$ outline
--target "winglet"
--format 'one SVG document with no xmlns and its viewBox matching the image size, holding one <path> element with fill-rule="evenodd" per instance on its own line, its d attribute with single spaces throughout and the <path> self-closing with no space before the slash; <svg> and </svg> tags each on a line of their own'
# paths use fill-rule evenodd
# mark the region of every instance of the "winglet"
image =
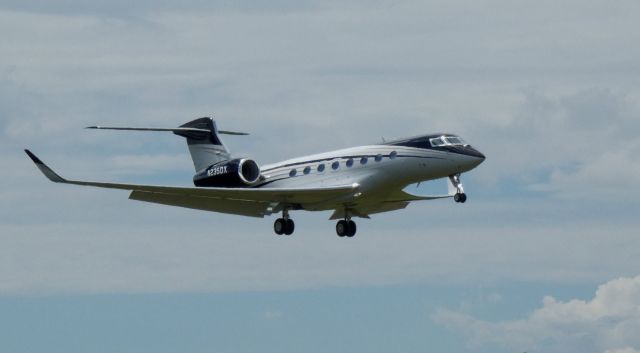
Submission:
<svg viewBox="0 0 640 353">
<path fill-rule="evenodd" d="M 27 149 L 24 149 L 26 153 L 36 165 L 41 172 L 50 180 L 57 183 L 65 183 L 68 181 L 61 177 L 52 170 L 41 161 L 37 156 Z"/>
</svg>

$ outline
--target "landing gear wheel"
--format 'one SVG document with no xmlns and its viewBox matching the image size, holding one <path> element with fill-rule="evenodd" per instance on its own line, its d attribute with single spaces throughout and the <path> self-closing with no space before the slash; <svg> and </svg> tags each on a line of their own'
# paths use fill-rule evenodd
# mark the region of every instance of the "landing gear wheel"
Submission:
<svg viewBox="0 0 640 353">
<path fill-rule="evenodd" d="M 279 235 L 281 235 L 285 233 L 286 226 L 286 222 L 283 218 L 279 218 L 275 220 L 274 225 L 274 232 Z"/>
<path fill-rule="evenodd" d="M 458 193 L 454 195 L 454 201 L 458 203 L 465 203 L 467 199 L 467 197 L 465 193 Z"/>
<path fill-rule="evenodd" d="M 351 220 L 349 220 L 348 222 L 347 220 L 348 228 L 348 233 L 345 235 L 348 237 L 353 237 L 356 233 L 357 227 L 355 222 Z"/>
<path fill-rule="evenodd" d="M 355 235 L 357 228 L 355 222 L 350 220 L 341 220 L 336 223 L 336 232 L 339 237 L 352 237 Z"/>
<path fill-rule="evenodd" d="M 285 222 L 284 234 L 286 235 L 290 235 L 294 232 L 295 228 L 295 224 L 293 220 L 291 219 L 286 219 Z"/>
<path fill-rule="evenodd" d="M 336 223 L 336 232 L 339 237 L 343 237 L 347 235 L 348 233 L 348 225 L 347 221 L 343 220 L 341 220 Z"/>
</svg>

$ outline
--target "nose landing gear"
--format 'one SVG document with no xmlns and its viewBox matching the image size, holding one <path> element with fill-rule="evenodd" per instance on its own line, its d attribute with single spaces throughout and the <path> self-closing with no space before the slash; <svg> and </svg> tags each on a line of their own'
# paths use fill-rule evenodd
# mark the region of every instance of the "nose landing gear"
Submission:
<svg viewBox="0 0 640 353">
<path fill-rule="evenodd" d="M 466 202 L 467 197 L 465 193 L 456 193 L 454 196 L 454 201 L 458 203 L 462 203 Z"/>
<path fill-rule="evenodd" d="M 457 175 L 453 175 L 449 176 L 451 183 L 455 188 L 456 189 L 456 193 L 454 196 L 454 201 L 457 203 L 465 203 L 467 199 L 462 183 L 460 180 L 460 174 L 455 174 Z"/>
</svg>

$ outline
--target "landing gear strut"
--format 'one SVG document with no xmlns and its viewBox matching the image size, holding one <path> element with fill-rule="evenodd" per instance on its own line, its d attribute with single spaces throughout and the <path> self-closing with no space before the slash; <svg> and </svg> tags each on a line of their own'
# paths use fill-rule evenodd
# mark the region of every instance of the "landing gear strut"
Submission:
<svg viewBox="0 0 640 353">
<path fill-rule="evenodd" d="M 348 209 L 345 213 L 345 219 L 341 220 L 336 223 L 336 232 L 339 237 L 353 237 L 356 233 L 357 229 L 356 222 L 352 221 L 348 211 Z"/>
<path fill-rule="evenodd" d="M 294 232 L 295 228 L 295 224 L 293 220 L 289 216 L 288 210 L 284 209 L 283 212 L 283 217 L 275 220 L 274 225 L 274 232 L 279 235 L 290 235 Z"/>
<path fill-rule="evenodd" d="M 467 198 L 466 194 L 464 193 L 464 189 L 462 184 L 460 180 L 460 174 L 457 174 L 449 176 L 449 178 L 452 184 L 456 189 L 456 193 L 454 196 L 454 201 L 457 203 L 462 203 L 466 202 Z"/>
</svg>

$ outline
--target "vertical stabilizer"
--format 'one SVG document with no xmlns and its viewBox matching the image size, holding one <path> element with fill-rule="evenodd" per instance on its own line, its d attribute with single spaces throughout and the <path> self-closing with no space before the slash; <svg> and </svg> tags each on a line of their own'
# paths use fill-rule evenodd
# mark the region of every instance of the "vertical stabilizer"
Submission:
<svg viewBox="0 0 640 353">
<path fill-rule="evenodd" d="M 180 126 L 180 128 L 190 128 L 195 130 L 174 131 L 174 134 L 182 136 L 186 138 L 188 147 L 193 161 L 196 173 L 218 162 L 230 159 L 230 154 L 226 147 L 220 139 L 218 135 L 217 127 L 214 121 L 208 117 L 204 117 L 189 122 Z"/>
</svg>

